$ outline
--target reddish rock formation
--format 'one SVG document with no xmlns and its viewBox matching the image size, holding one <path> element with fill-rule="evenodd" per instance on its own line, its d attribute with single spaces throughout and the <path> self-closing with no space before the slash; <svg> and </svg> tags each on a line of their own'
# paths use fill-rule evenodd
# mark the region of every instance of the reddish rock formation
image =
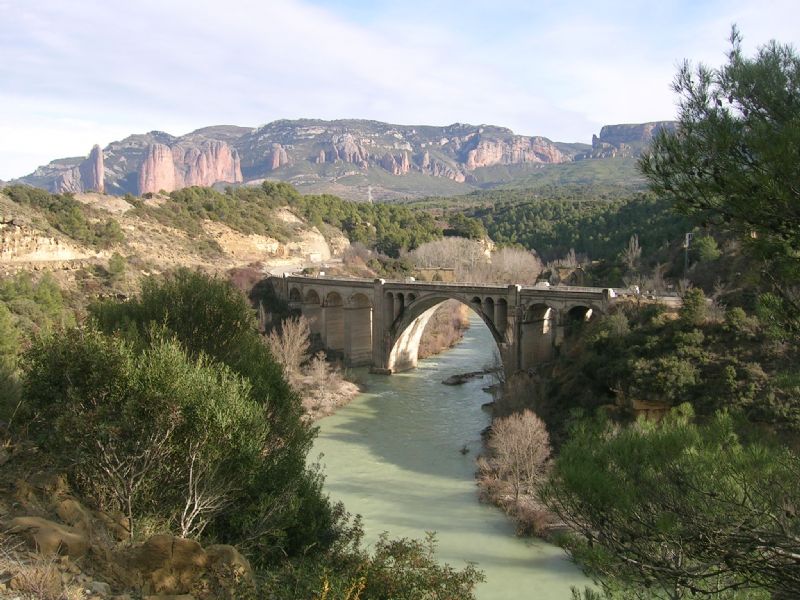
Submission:
<svg viewBox="0 0 800 600">
<path fill-rule="evenodd" d="M 194 186 L 210 186 L 218 182 L 229 182 L 234 183 L 243 181 L 238 153 L 225 142 L 217 141 L 206 141 L 199 145 L 178 145 L 171 148 L 163 144 L 156 143 L 150 145 L 139 172 L 139 194 L 163 190 L 169 192 L 183 187 Z"/>
<path fill-rule="evenodd" d="M 207 141 L 198 146 L 177 146 L 172 149 L 173 157 L 178 176 L 178 187 L 197 186 L 210 186 L 217 182 L 229 182 L 234 183 L 243 181 L 238 153 L 225 142 L 217 141 Z"/>
<path fill-rule="evenodd" d="M 104 192 L 104 168 L 103 153 L 99 146 L 94 145 L 87 159 L 75 166 L 62 171 L 53 182 L 52 190 L 56 193 L 79 193 L 89 191 Z"/>
<path fill-rule="evenodd" d="M 442 161 L 435 158 L 431 158 L 430 154 L 426 149 L 418 160 L 418 164 L 420 171 L 431 176 L 447 178 L 462 184 L 466 179 L 465 175 L 458 169 Z"/>
<path fill-rule="evenodd" d="M 465 166 L 469 171 L 476 168 L 501 164 L 540 163 L 556 163 L 563 162 L 565 158 L 559 150 L 550 142 L 544 138 L 538 137 L 532 137 L 514 136 L 510 142 L 495 140 L 487 140 L 481 139 L 474 148 L 468 151 Z"/>
<path fill-rule="evenodd" d="M 276 143 L 272 145 L 272 150 L 267 162 L 269 166 L 270 170 L 275 170 L 290 163 L 289 158 L 285 148 L 280 144 Z"/>
<path fill-rule="evenodd" d="M 404 151 L 400 163 L 400 174 L 407 174 L 410 170 L 411 167 L 408 152 Z"/>
<path fill-rule="evenodd" d="M 100 193 L 104 193 L 104 164 L 103 153 L 99 145 L 94 145 L 87 160 L 82 163 L 79 167 L 83 191 L 95 191 Z"/>
<path fill-rule="evenodd" d="M 140 194 L 157 192 L 161 190 L 168 191 L 176 190 L 176 175 L 171 148 L 163 144 L 155 143 L 149 146 L 139 172 L 139 184 L 138 188 Z"/>
<path fill-rule="evenodd" d="M 394 175 L 406 175 L 410 170 L 410 163 L 407 151 L 403 152 L 402 156 L 399 159 L 393 155 L 388 153 L 381 159 L 381 166 Z"/>
</svg>

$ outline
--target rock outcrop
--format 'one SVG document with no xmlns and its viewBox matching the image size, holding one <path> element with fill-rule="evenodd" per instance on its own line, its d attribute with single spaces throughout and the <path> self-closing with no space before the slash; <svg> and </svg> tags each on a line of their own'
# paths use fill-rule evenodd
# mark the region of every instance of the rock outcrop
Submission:
<svg viewBox="0 0 800 600">
<path fill-rule="evenodd" d="M 5 540 L 11 540 L 5 551 L 0 596 L 5 597 L 8 589 L 15 590 L 20 597 L 41 598 L 45 582 L 48 592 L 47 597 L 56 597 L 183 598 L 194 600 L 212 600 L 256 597 L 256 584 L 249 561 L 234 547 L 227 545 L 211 545 L 204 547 L 196 541 L 165 534 L 151 536 L 142 543 L 131 545 L 129 537 L 130 525 L 120 514 L 91 509 L 74 495 L 64 476 L 48 472 L 39 472 L 0 490 L 0 526 Z M 25 454 L 36 450 L 11 446 L 11 460 L 26 460 Z"/>
<path fill-rule="evenodd" d="M 194 186 L 210 186 L 218 182 L 238 183 L 243 180 L 238 152 L 225 142 L 210 140 L 197 145 L 193 144 L 188 145 L 180 144 L 170 147 L 161 143 L 153 143 L 149 147 L 139 171 L 138 190 L 140 194 L 162 190 L 169 192 L 183 187 Z"/>
<path fill-rule="evenodd" d="M 104 164 L 103 153 L 99 146 L 94 145 L 87 159 L 74 166 L 63 169 L 55 178 L 51 190 L 56 193 L 78 193 L 90 191 L 104 193 Z"/>
<path fill-rule="evenodd" d="M 138 185 L 139 193 L 157 192 L 163 189 L 168 192 L 176 189 L 176 170 L 171 149 L 163 144 L 157 143 L 150 146 L 139 172 L 139 181 Z"/>
<path fill-rule="evenodd" d="M 84 248 L 80 248 L 62 239 L 43 234 L 40 230 L 20 224 L 0 222 L 0 267 L 4 264 L 18 264 L 32 267 L 34 263 L 45 262 L 66 262 L 86 259 L 92 257 L 93 253 Z"/>
<path fill-rule="evenodd" d="M 388 153 L 384 156 L 380 163 L 382 167 L 394 175 L 405 175 L 410 171 L 411 166 L 407 152 L 403 152 L 399 157 Z"/>
<path fill-rule="evenodd" d="M 290 161 L 286 150 L 280 143 L 274 143 L 272 147 L 271 153 L 268 158 L 269 169 L 273 171 L 285 165 L 289 165 Z"/>
<path fill-rule="evenodd" d="M 622 157 L 634 157 L 639 155 L 650 143 L 654 135 L 662 129 L 674 130 L 677 122 L 671 121 L 659 121 L 639 124 L 606 125 L 601 130 L 599 136 L 593 134 L 592 141 L 592 150 L 586 155 L 579 157 L 584 158 L 600 159 Z"/>
<path fill-rule="evenodd" d="M 480 167 L 530 163 L 557 163 L 564 162 L 566 158 L 551 141 L 538 137 L 531 137 L 515 136 L 509 140 L 494 140 L 480 139 L 475 146 L 467 152 L 465 163 L 466 169 L 473 170 Z"/>
</svg>

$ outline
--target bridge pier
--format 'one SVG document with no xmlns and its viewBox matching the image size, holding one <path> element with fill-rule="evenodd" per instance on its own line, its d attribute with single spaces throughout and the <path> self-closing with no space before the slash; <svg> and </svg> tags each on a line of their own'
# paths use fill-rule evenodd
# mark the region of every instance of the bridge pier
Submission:
<svg viewBox="0 0 800 600">
<path fill-rule="evenodd" d="M 344 314 L 344 327 L 345 331 L 344 350 L 345 363 L 351 367 L 371 365 L 372 361 L 373 337 L 373 309 L 367 297 L 351 300 L 351 305 L 345 307 Z"/>
</svg>

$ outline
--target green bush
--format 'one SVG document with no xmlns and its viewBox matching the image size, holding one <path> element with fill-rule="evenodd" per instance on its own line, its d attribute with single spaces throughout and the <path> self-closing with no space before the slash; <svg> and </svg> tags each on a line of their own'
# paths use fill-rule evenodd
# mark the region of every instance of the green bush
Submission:
<svg viewBox="0 0 800 600">
<path fill-rule="evenodd" d="M 185 536 L 200 535 L 208 522 L 212 524 L 224 507 L 236 506 L 240 488 L 251 482 L 269 440 L 269 424 L 263 417 L 261 406 L 251 398 L 249 383 L 221 364 L 212 362 L 202 353 L 196 360 L 188 357 L 177 342 L 155 337 L 152 344 L 141 353 L 119 338 L 88 330 L 74 329 L 63 335 L 37 342 L 27 355 L 24 385 L 24 409 L 33 435 L 42 448 L 70 468 L 76 486 L 102 506 L 113 506 L 128 516 L 134 526 L 145 516 L 172 522 L 172 529 Z M 209 502 L 198 514 L 183 514 L 183 509 L 195 500 Z"/>
<path fill-rule="evenodd" d="M 361 532 L 360 526 L 357 521 L 345 545 L 321 558 L 317 557 L 312 560 L 302 559 L 287 563 L 281 570 L 271 573 L 265 588 L 270 597 L 283 598 L 325 598 L 329 600 L 384 600 L 416 600 L 422 598 L 438 598 L 452 600 L 473 600 L 475 586 L 484 580 L 484 575 L 471 564 L 459 571 L 448 565 L 440 565 L 435 558 L 435 536 L 429 533 L 425 541 L 404 538 L 391 540 L 384 533 L 377 542 L 371 556 L 360 547 Z"/>
<path fill-rule="evenodd" d="M 16 328 L 23 338 L 30 338 L 37 334 L 51 332 L 57 329 L 75 324 L 75 312 L 69 307 L 60 288 L 51 275 L 45 274 L 36 282 L 30 272 L 21 272 L 16 276 L 0 281 L 0 299 L 14 316 Z"/>
<path fill-rule="evenodd" d="M 715 239 L 710 236 L 698 236 L 693 239 L 692 243 L 693 253 L 697 260 L 701 262 L 710 262 L 716 260 L 721 256 L 721 252 Z"/>
<path fill-rule="evenodd" d="M 270 425 L 269 439 L 250 479 L 244 482 L 234 507 L 210 525 L 208 532 L 218 539 L 232 543 L 243 543 L 260 560 L 277 559 L 286 552 L 312 547 L 321 548 L 319 538 L 329 534 L 334 526 L 328 501 L 323 498 L 318 477 L 306 467 L 306 459 L 315 431 L 303 423 L 300 401 L 284 378 L 281 370 L 256 330 L 254 313 L 242 294 L 227 282 L 183 269 L 165 278 L 150 278 L 143 282 L 141 294 L 125 303 L 108 302 L 91 305 L 90 312 L 102 331 L 121 334 L 139 349 L 146 349 L 152 342 L 153 327 L 162 328 L 176 339 L 189 356 L 197 359 L 203 355 L 225 365 L 250 384 L 250 396 L 261 408 L 263 417 Z M 317 524 L 317 531 L 300 525 L 305 519 Z"/>
<path fill-rule="evenodd" d="M 739 433 L 735 418 L 720 412 L 703 425 L 693 423 L 691 407 L 681 406 L 659 423 L 641 421 L 623 429 L 599 420 L 578 424 L 557 458 L 551 480 L 543 492 L 543 500 L 571 529 L 561 542 L 595 580 L 612 591 L 616 582 L 643 592 L 630 597 L 676 599 L 699 595 L 718 598 L 762 599 L 792 597 L 800 582 L 794 554 L 800 550 L 797 535 L 799 524 L 794 504 L 800 493 L 800 481 L 796 475 L 800 457 L 759 432 L 752 443 Z"/>
<path fill-rule="evenodd" d="M 702 290 L 695 288 L 687 290 L 683 297 L 683 303 L 679 312 L 680 318 L 685 324 L 694 326 L 702 324 L 705 320 L 707 315 L 707 302 Z"/>
<path fill-rule="evenodd" d="M 109 260 L 108 269 L 109 276 L 112 281 L 119 281 L 124 275 L 126 270 L 127 262 L 123 256 L 117 252 L 114 252 Z"/>
</svg>

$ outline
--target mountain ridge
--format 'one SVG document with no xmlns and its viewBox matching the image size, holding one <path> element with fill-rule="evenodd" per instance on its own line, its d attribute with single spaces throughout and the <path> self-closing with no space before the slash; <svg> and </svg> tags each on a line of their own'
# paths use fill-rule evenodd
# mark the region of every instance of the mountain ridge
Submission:
<svg viewBox="0 0 800 600">
<path fill-rule="evenodd" d="M 432 191 L 453 195 L 508 182 L 492 179 L 492 167 L 505 166 L 532 169 L 584 160 L 601 160 L 638 155 L 659 129 L 676 127 L 673 121 L 659 121 L 640 124 L 605 125 L 589 144 L 555 142 L 543 136 L 520 136 L 507 127 L 458 123 L 443 126 L 394 124 L 362 119 L 281 119 L 253 128 L 231 125 L 210 125 L 178 137 L 158 129 L 113 141 L 101 150 L 97 145 L 87 157 L 58 158 L 11 183 L 24 183 L 56 192 L 104 191 L 116 195 L 167 192 L 193 185 L 239 185 L 271 178 L 290 182 L 304 192 L 329 192 L 362 199 L 390 199 L 401 196 L 425 195 Z"/>
</svg>

